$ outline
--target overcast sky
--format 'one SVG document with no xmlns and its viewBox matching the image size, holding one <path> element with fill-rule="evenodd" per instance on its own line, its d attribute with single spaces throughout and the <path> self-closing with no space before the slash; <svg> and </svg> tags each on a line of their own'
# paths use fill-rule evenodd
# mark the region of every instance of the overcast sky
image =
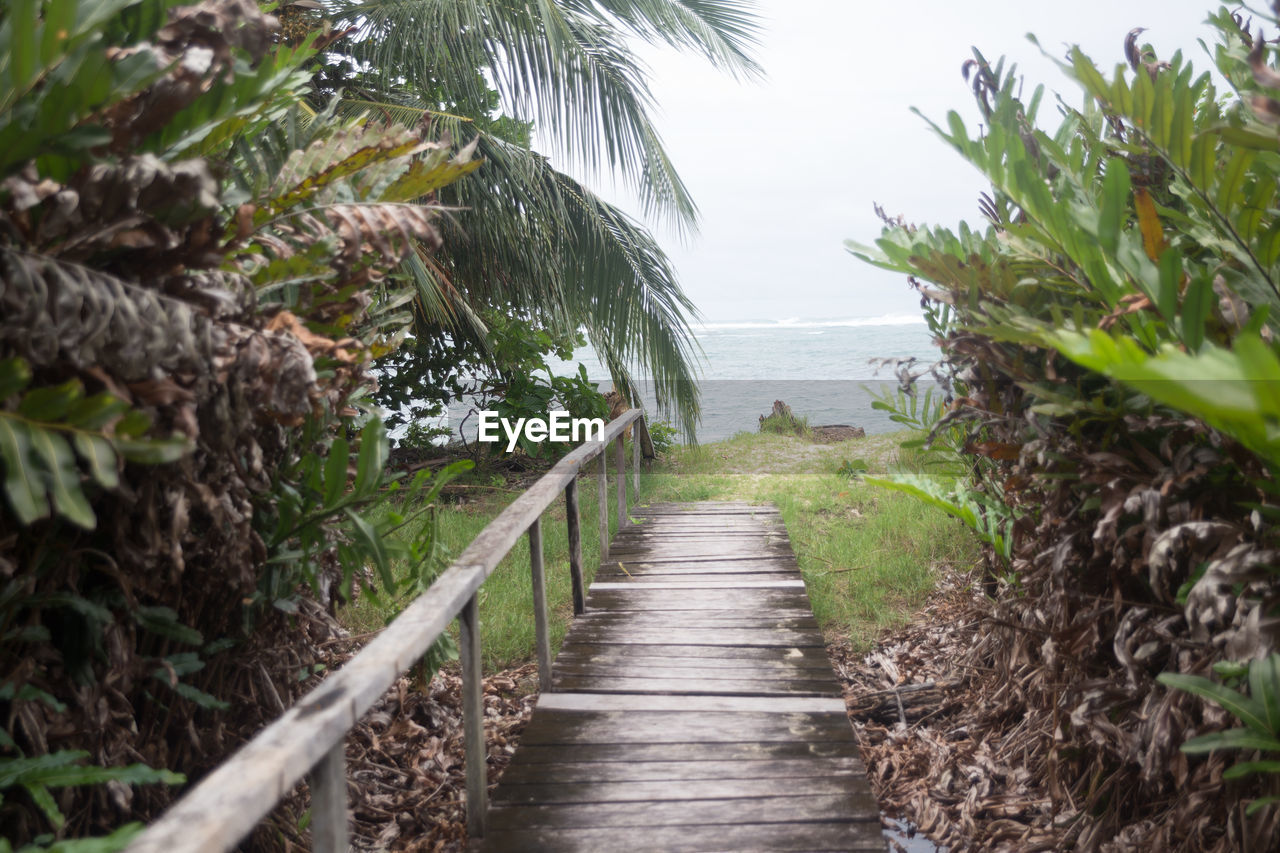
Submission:
<svg viewBox="0 0 1280 853">
<path fill-rule="evenodd" d="M 675 263 L 685 288 L 708 321 L 799 318 L 845 318 L 918 312 L 918 301 L 901 277 L 866 265 L 844 250 L 845 238 L 870 243 L 881 231 L 872 202 L 911 221 L 955 226 L 960 220 L 979 221 L 974 201 L 987 184 L 909 108 L 944 123 L 947 110 L 957 109 L 975 129 L 978 115 L 959 70 L 975 45 L 993 62 L 1003 54 L 1017 63 L 1030 91 L 1041 82 L 1076 106 L 1082 93 L 1025 36 L 1034 32 L 1046 50 L 1062 57 L 1066 44 L 1078 43 L 1106 72 L 1123 59 L 1123 38 L 1132 27 L 1148 27 L 1143 37 L 1164 58 L 1180 48 L 1201 69 L 1211 66 L 1197 39 L 1213 44 L 1213 31 L 1203 23 L 1212 4 L 1198 0 L 1077 0 L 1057 3 L 937 0 L 917 0 L 910 4 L 837 0 L 759 0 L 765 26 L 758 55 L 768 77 L 760 83 L 739 83 L 695 58 L 645 46 L 640 52 L 649 66 L 658 109 L 655 119 L 676 165 L 701 209 L 701 232 L 685 243 L 668 230 L 653 229 Z M 639 207 L 621 191 L 595 179 L 598 192 L 633 212 Z"/>
</svg>

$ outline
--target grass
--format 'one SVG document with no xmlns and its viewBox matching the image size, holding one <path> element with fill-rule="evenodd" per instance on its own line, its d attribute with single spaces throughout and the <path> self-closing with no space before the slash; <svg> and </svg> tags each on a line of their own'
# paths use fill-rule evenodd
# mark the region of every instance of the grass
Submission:
<svg viewBox="0 0 1280 853">
<path fill-rule="evenodd" d="M 641 476 L 642 504 L 663 501 L 738 500 L 776 503 L 785 521 L 818 619 L 828 637 L 847 636 L 856 649 L 867 648 L 880 631 L 906 622 L 933 588 L 941 566 L 969 566 L 977 559 L 973 537 L 958 522 L 908 496 L 868 486 L 835 473 L 846 459 L 865 459 L 871 474 L 919 466 L 918 458 L 897 453 L 903 434 L 877 435 L 830 445 L 815 444 L 798 437 L 766 433 L 741 433 L 731 439 L 697 447 L 678 447 Z M 486 668 L 501 669 L 532 658 L 534 642 L 528 539 L 523 536 L 480 590 L 480 619 Z M 572 615 L 564 500 L 553 502 L 542 522 L 553 653 L 559 648 Z M 457 554 L 517 495 L 516 491 L 473 484 L 476 499 L 446 508 L 439 515 L 439 539 L 448 557 Z M 599 560 L 595 461 L 579 481 L 584 573 L 589 584 Z M 342 611 L 343 622 L 353 633 L 375 630 L 385 623 L 390 609 L 359 601 Z M 610 471 L 610 531 L 616 527 Z M 627 474 L 629 507 L 635 501 Z"/>
<path fill-rule="evenodd" d="M 525 662 L 533 656 L 535 636 L 528 536 L 522 536 L 481 588 L 479 596 L 482 650 L 486 669 L 502 669 Z M 544 564 L 553 654 L 559 649 L 572 615 L 572 595 L 570 578 L 565 504 L 562 496 L 549 507 L 542 517 Z M 438 537 L 446 562 L 461 552 L 518 494 L 519 490 L 473 482 L 465 482 L 477 496 L 466 503 L 448 505 L 438 513 Z M 598 503 L 595 477 L 598 463 L 594 459 L 578 482 L 584 577 L 589 585 L 599 564 Z M 388 603 L 359 599 L 340 613 L 343 624 L 353 633 L 364 633 L 381 628 L 396 609 Z M 617 532 L 612 449 L 610 453 L 609 506 L 609 535 Z M 628 472 L 628 506 L 634 506 L 635 496 Z"/>
</svg>

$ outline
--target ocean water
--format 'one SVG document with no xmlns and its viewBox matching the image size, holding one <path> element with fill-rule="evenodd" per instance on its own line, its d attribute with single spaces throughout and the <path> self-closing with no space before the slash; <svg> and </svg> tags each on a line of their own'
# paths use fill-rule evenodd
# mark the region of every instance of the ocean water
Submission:
<svg viewBox="0 0 1280 853">
<path fill-rule="evenodd" d="M 863 427 L 869 435 L 901 428 L 870 405 L 875 399 L 894 392 L 898 385 L 893 366 L 879 363 L 886 359 L 914 359 L 920 368 L 936 362 L 940 355 L 920 315 L 894 315 L 868 318 L 769 320 L 727 323 L 708 323 L 694 329 L 702 354 L 700 366 L 703 417 L 696 436 L 700 442 L 716 441 L 742 431 L 756 431 L 760 415 L 769 413 L 775 400 L 786 402 L 797 416 L 807 416 L 811 425 L 840 424 Z M 575 372 L 580 361 L 604 391 L 612 387 L 607 374 L 589 348 L 575 353 L 574 360 L 551 365 L 558 372 Z M 646 408 L 656 411 L 651 388 L 645 384 Z"/>
</svg>

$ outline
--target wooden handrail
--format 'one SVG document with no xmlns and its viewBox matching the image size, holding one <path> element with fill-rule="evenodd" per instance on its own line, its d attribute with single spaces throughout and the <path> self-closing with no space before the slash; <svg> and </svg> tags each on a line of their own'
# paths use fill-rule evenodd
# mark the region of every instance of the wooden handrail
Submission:
<svg viewBox="0 0 1280 853">
<path fill-rule="evenodd" d="M 468 829 L 473 837 L 483 836 L 487 796 L 476 594 L 481 586 L 526 530 L 531 534 L 531 564 L 535 590 L 542 588 L 540 517 L 562 491 L 566 494 L 576 612 L 581 612 L 581 556 L 576 478 L 586 462 L 600 455 L 602 545 L 607 545 L 607 496 L 604 484 L 608 445 L 616 441 L 619 467 L 618 520 L 627 520 L 622 476 L 624 430 L 634 422 L 643 423 L 643 410 L 629 409 L 607 424 L 601 441 L 587 442 L 570 452 L 488 524 L 435 582 L 360 652 L 199 782 L 128 846 L 129 853 L 230 851 L 309 773 L 312 786 L 312 831 L 315 850 L 345 850 L 348 825 L 345 768 L 345 735 L 369 709 L 430 647 L 456 617 L 460 618 L 460 659 L 462 667 L 466 756 Z M 545 637 L 539 637 L 540 685 L 550 684 L 549 664 L 543 665 Z"/>
</svg>

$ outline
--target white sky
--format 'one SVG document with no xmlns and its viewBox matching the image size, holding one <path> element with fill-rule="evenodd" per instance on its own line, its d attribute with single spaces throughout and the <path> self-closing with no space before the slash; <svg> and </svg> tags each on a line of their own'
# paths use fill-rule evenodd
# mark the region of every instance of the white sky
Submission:
<svg viewBox="0 0 1280 853">
<path fill-rule="evenodd" d="M 1002 54 L 1017 63 L 1030 93 L 1039 82 L 1048 88 L 1040 124 L 1053 116 L 1050 92 L 1061 92 L 1069 104 L 1080 105 L 1082 94 L 1025 36 L 1034 32 L 1045 49 L 1061 57 L 1067 43 L 1078 43 L 1106 73 L 1123 58 L 1122 41 L 1131 27 L 1148 27 L 1142 38 L 1166 58 L 1179 48 L 1202 70 L 1212 66 L 1196 39 L 1213 44 L 1213 31 L 1202 23 L 1213 6 L 1208 0 L 1078 0 L 1074 2 L 919 0 L 909 4 L 828 0 L 759 0 L 765 25 L 758 56 L 768 76 L 762 83 L 738 83 L 700 59 L 642 46 L 658 108 L 655 120 L 677 168 L 701 209 L 701 231 L 684 245 L 673 232 L 654 230 L 676 265 L 683 286 L 709 322 L 755 319 L 868 317 L 918 312 L 918 300 L 901 277 L 866 265 L 844 250 L 845 238 L 871 244 L 882 228 L 872 212 L 873 201 L 910 221 L 955 226 L 962 218 L 977 224 L 976 195 L 988 185 L 909 108 L 914 107 L 941 124 L 950 108 L 961 112 L 972 132 L 977 126 L 977 111 L 959 70 L 975 45 L 994 63 Z M 640 208 L 621 190 L 588 178 L 604 196 L 634 213 Z"/>
</svg>

